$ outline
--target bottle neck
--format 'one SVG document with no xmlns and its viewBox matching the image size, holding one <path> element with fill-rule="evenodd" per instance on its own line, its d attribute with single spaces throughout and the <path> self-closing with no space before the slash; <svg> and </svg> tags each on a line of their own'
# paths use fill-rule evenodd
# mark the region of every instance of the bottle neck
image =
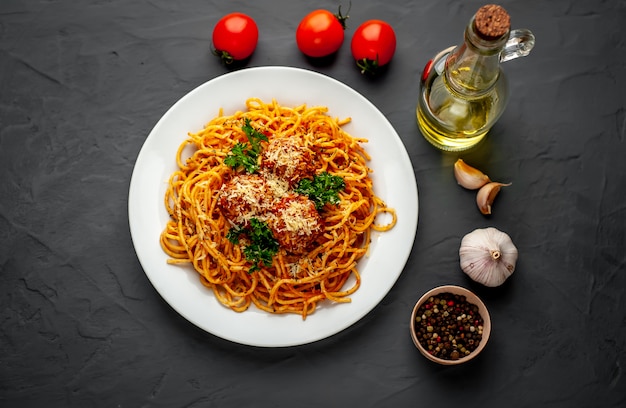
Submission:
<svg viewBox="0 0 626 408">
<path fill-rule="evenodd" d="M 465 31 L 464 42 L 453 50 L 447 58 L 445 69 L 446 80 L 455 92 L 470 96 L 478 96 L 490 90 L 498 80 L 500 73 L 500 54 L 508 39 L 509 32 L 500 37 L 487 39 L 480 36 L 475 29 L 474 17 L 472 18 Z"/>
</svg>

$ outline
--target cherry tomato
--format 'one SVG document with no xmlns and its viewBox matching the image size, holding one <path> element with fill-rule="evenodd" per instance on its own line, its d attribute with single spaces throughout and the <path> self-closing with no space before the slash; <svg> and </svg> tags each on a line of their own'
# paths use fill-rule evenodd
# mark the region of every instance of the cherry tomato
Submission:
<svg viewBox="0 0 626 408">
<path fill-rule="evenodd" d="M 336 52 L 341 46 L 344 40 L 345 21 L 349 16 L 341 16 L 341 7 L 338 14 L 334 14 L 329 11 L 320 9 L 311 12 L 304 17 L 297 28 L 296 35 L 296 39 L 297 45 L 301 52 L 310 57 L 314 58 L 327 56 Z"/>
<path fill-rule="evenodd" d="M 374 74 L 381 67 L 389 63 L 395 53 L 396 47 L 396 37 L 393 28 L 387 23 L 381 20 L 368 20 L 359 26 L 354 33 L 351 43 L 351 50 L 354 58 L 362 73 L 367 73 Z"/>
<path fill-rule="evenodd" d="M 214 49 L 214 54 L 220 57 L 227 64 L 248 58 L 254 51 L 257 45 L 258 39 L 258 28 L 256 23 L 252 18 L 245 14 L 241 13 L 230 13 L 221 18 L 214 27 L 212 38 Z"/>
</svg>

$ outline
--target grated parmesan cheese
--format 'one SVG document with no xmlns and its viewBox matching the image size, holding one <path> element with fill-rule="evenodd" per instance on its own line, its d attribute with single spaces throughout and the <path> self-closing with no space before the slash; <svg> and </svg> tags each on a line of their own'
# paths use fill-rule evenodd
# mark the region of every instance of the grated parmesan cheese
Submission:
<svg viewBox="0 0 626 408">
<path fill-rule="evenodd" d="M 296 232 L 300 235 L 311 235 L 315 230 L 319 230 L 319 223 L 318 218 L 311 216 L 311 205 L 305 202 L 296 200 L 292 200 L 286 208 L 281 213 L 281 217 L 284 221 L 286 230 L 290 232 Z"/>
</svg>

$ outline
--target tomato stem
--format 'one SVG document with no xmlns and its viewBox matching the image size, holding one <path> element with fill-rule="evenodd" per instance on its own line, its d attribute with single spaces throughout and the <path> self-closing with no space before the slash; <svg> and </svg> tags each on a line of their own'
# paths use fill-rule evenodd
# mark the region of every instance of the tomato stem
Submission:
<svg viewBox="0 0 626 408">
<path fill-rule="evenodd" d="M 366 74 L 375 75 L 379 68 L 378 55 L 376 59 L 377 60 L 372 60 L 365 58 L 356 61 L 357 65 L 361 70 L 361 74 Z"/>
<path fill-rule="evenodd" d="M 218 56 L 224 63 L 228 65 L 233 63 L 234 59 L 231 54 L 226 51 L 220 51 L 216 49 L 213 49 L 212 51 L 214 55 Z"/>
<path fill-rule="evenodd" d="M 344 30 L 346 29 L 346 21 L 349 17 L 349 15 L 348 14 L 351 8 L 351 0 L 349 3 L 349 6 L 345 16 L 342 15 L 341 10 L 341 5 L 339 5 L 338 9 L 338 13 L 334 15 L 338 20 Z"/>
</svg>

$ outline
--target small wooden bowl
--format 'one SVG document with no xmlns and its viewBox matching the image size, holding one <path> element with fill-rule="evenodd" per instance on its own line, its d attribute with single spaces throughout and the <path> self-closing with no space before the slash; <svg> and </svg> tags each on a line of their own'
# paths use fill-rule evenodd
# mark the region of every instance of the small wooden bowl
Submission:
<svg viewBox="0 0 626 408">
<path fill-rule="evenodd" d="M 490 336 L 491 330 L 491 320 L 487 309 L 484 303 L 472 292 L 460 286 L 448 285 L 444 285 L 432 289 L 425 293 L 416 303 L 411 314 L 410 326 L 411 336 L 415 345 L 421 353 L 428 359 L 434 362 L 444 365 L 458 365 L 469 361 L 476 357 L 485 347 Z M 416 317 L 418 311 L 421 305 L 427 301 L 430 297 L 444 293 L 448 293 L 465 296 L 467 302 L 476 305 L 479 313 L 483 320 L 483 325 L 482 338 L 478 346 L 468 354 L 457 359 L 446 359 L 434 356 L 420 343 L 417 333 L 419 329 Z"/>
</svg>

